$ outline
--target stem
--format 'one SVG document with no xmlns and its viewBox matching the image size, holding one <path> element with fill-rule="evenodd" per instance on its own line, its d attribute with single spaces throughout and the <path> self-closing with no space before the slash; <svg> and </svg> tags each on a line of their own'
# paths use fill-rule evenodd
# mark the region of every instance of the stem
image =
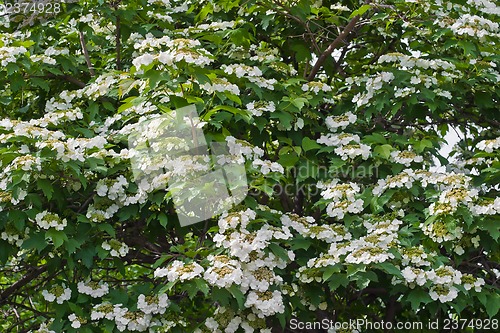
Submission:
<svg viewBox="0 0 500 333">
<path fill-rule="evenodd" d="M 354 17 L 351 20 L 344 29 L 319 57 L 312 69 L 307 79 L 309 81 L 313 81 L 315 77 L 323 64 L 336 48 L 343 43 L 347 43 L 348 38 L 349 34 L 353 31 L 361 17 L 358 15 Z"/>
<path fill-rule="evenodd" d="M 95 76 L 95 73 L 94 68 L 91 62 L 87 48 L 83 32 L 81 30 L 79 33 L 80 38 L 80 42 L 82 49 L 87 65 L 89 72 L 91 76 Z"/>
</svg>

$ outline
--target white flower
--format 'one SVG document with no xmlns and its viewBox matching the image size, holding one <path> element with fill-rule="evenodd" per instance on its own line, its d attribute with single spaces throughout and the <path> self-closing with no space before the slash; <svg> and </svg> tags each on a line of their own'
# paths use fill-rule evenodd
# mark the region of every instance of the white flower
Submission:
<svg viewBox="0 0 500 333">
<path fill-rule="evenodd" d="M 397 163 L 403 164 L 408 167 L 409 167 L 412 162 L 416 162 L 419 163 L 423 162 L 423 157 L 416 154 L 410 151 L 401 151 L 395 150 L 397 151 L 392 151 L 390 155 L 392 160 Z"/>
<path fill-rule="evenodd" d="M 204 270 L 199 264 L 193 262 L 186 264 L 179 260 L 175 260 L 166 268 L 157 268 L 154 273 L 155 278 L 167 276 L 167 278 L 170 282 L 178 280 L 182 281 L 186 280 L 190 280 L 197 277 L 201 276 Z"/>
<path fill-rule="evenodd" d="M 142 311 L 147 314 L 163 314 L 166 310 L 170 303 L 167 294 L 163 294 L 152 296 L 146 296 L 142 294 L 138 298 L 138 304 L 137 302 L 138 309 Z"/>
<path fill-rule="evenodd" d="M 87 322 L 83 319 L 77 316 L 75 316 L 77 315 L 73 313 L 68 316 L 68 320 L 72 321 L 71 322 L 71 326 L 76 329 L 81 327 L 81 325 L 86 323 Z"/>
<path fill-rule="evenodd" d="M 318 93 L 321 91 L 325 92 L 329 92 L 333 90 L 332 89 L 329 85 L 325 84 L 326 83 L 311 81 L 313 82 L 309 82 L 302 85 L 302 90 L 305 92 L 313 92 L 317 94 Z"/>
<path fill-rule="evenodd" d="M 257 116 L 261 116 L 264 112 L 274 112 L 275 110 L 275 105 L 273 101 L 268 102 L 258 101 L 253 101 L 255 102 L 248 103 L 246 106 L 247 110 L 253 115 Z"/>
<path fill-rule="evenodd" d="M 450 302 L 458 296 L 458 290 L 454 286 L 446 285 L 435 285 L 429 290 L 429 294 L 432 299 L 434 300 L 438 300 L 442 303 Z"/>
<path fill-rule="evenodd" d="M 226 256 L 222 255 L 214 256 L 210 255 L 207 260 L 211 261 L 211 266 L 206 270 L 204 274 L 204 278 L 209 284 L 217 286 L 221 288 L 226 288 L 230 287 L 233 283 L 238 285 L 242 283 L 243 274 L 240 263 L 236 260 L 233 260 Z"/>
<path fill-rule="evenodd" d="M 358 156 L 361 156 L 365 161 L 370 156 L 371 150 L 370 146 L 361 143 L 359 144 L 349 144 L 344 146 L 340 146 L 333 151 L 340 156 L 342 160 L 346 160 L 349 158 L 353 159 Z"/>
<path fill-rule="evenodd" d="M 247 297 L 245 304 L 246 307 L 253 307 L 258 317 L 262 318 L 273 315 L 277 313 L 284 313 L 284 306 L 282 296 L 279 291 L 267 291 L 263 292 L 255 291 L 250 291 Z"/>
<path fill-rule="evenodd" d="M 338 128 L 344 129 L 350 124 L 352 124 L 356 122 L 357 118 L 357 116 L 350 112 L 348 112 L 343 115 L 337 116 L 328 116 L 325 120 L 327 127 L 331 130 L 335 132 Z"/>
<path fill-rule="evenodd" d="M 61 219 L 58 215 L 54 213 L 49 213 L 48 211 L 44 211 L 39 213 L 35 216 L 35 221 L 41 228 L 45 229 L 49 229 L 52 227 L 57 230 L 63 230 L 67 225 L 67 220 L 65 219 Z"/>
<path fill-rule="evenodd" d="M 113 239 L 112 239 L 108 242 L 106 241 L 102 243 L 101 247 L 105 250 L 106 250 L 110 251 L 110 255 L 114 257 L 122 257 L 126 256 L 129 250 L 129 248 L 126 243 L 123 243 L 117 240 Z"/>
<path fill-rule="evenodd" d="M 100 284 L 96 282 L 90 282 L 86 283 L 82 282 L 77 283 L 78 292 L 89 295 L 92 297 L 96 298 L 101 297 L 105 295 L 109 292 L 109 288 L 107 283 Z"/>
<path fill-rule="evenodd" d="M 49 302 L 57 301 L 56 302 L 56 303 L 61 304 L 65 301 L 69 300 L 71 297 L 71 289 L 67 288 L 64 284 L 61 286 L 56 286 L 49 290 L 50 291 L 44 290 L 43 289 L 42 294 L 45 299 Z"/>
<path fill-rule="evenodd" d="M 233 94 L 237 95 L 241 94 L 238 86 L 234 84 L 229 82 L 227 79 L 223 78 L 215 78 L 210 81 L 213 83 L 208 83 L 208 82 L 200 85 L 201 88 L 206 91 L 210 94 L 212 94 L 216 92 L 229 92 Z"/>
<path fill-rule="evenodd" d="M 151 64 L 154 60 L 155 58 L 152 54 L 146 53 L 138 57 L 133 60 L 132 63 L 137 69 L 140 69 L 142 65 L 147 66 Z"/>
<path fill-rule="evenodd" d="M 483 151 L 490 153 L 492 153 L 494 149 L 495 150 L 500 148 L 500 137 L 498 137 L 498 138 L 490 140 L 484 140 L 480 142 L 476 145 L 477 149 Z"/>
<path fill-rule="evenodd" d="M 255 159 L 252 164 L 253 167 L 256 168 L 259 166 L 261 167 L 260 170 L 264 175 L 269 173 L 270 172 L 277 172 L 283 174 L 284 174 L 284 168 L 280 164 L 276 162 L 272 162 L 268 160 L 265 160 Z"/>
</svg>

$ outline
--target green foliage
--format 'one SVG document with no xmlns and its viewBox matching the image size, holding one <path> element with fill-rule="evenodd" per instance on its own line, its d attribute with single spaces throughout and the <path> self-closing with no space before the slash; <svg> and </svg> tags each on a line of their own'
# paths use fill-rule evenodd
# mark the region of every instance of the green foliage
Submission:
<svg viewBox="0 0 500 333">
<path fill-rule="evenodd" d="M 405 322 L 458 319 L 489 320 L 490 329 L 496 329 L 500 300 L 498 293 L 500 227 L 498 185 L 500 179 L 499 52 L 498 6 L 487 1 L 324 1 L 154 0 L 110 1 L 93 0 L 60 2 L 60 11 L 43 11 L 13 12 L 0 16 L 0 306 L 0 332 L 120 332 L 152 330 L 156 332 L 291 331 L 291 320 L 318 321 L 326 317 L 340 323 L 360 319 Z M 132 161 L 137 151 L 129 146 L 129 136 L 146 116 L 174 116 L 175 110 L 190 104 L 196 107 L 207 142 L 226 142 L 230 148 L 245 152 L 232 155 L 246 166 L 249 195 L 225 214 L 191 226 L 180 227 L 174 204 L 175 190 L 168 172 L 139 183 Z M 447 133 L 459 132 L 459 141 L 450 155 L 441 156 Z M 178 195 L 185 200 L 201 200 L 202 194 L 186 191 Z M 169 161 L 168 148 L 161 146 L 159 161 Z M 179 164 L 180 173 L 189 176 L 190 164 Z"/>
</svg>

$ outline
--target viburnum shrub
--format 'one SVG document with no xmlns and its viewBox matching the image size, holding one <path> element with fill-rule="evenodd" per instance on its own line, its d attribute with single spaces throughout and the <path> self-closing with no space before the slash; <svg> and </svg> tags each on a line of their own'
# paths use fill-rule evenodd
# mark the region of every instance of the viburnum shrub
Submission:
<svg viewBox="0 0 500 333">
<path fill-rule="evenodd" d="M 0 254 L 0 331 L 5 332 L 292 332 L 291 322 L 366 320 L 392 322 L 427 322 L 431 320 L 473 320 L 467 327 L 498 329 L 499 291 L 500 132 L 499 5 L 491 0 L 308 1 L 304 0 L 195 0 L 67 1 L 43 0 L 0 4 Z M 146 184 L 135 181 L 129 137 L 146 117 L 168 116 L 187 105 L 195 105 L 206 142 L 225 142 L 232 157 L 245 165 L 249 194 L 227 212 L 200 223 L 181 228 L 168 185 L 168 171 Z M 450 156 L 439 154 L 446 134 L 457 132 L 459 139 Z M 175 165 L 182 176 L 198 166 L 195 157 Z"/>
</svg>

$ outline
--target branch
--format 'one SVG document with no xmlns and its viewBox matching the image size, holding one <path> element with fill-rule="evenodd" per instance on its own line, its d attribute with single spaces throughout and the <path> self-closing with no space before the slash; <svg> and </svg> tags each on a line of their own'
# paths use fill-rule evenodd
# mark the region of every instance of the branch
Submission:
<svg viewBox="0 0 500 333">
<path fill-rule="evenodd" d="M 84 35 L 82 31 L 80 31 L 79 34 L 80 38 L 80 42 L 82 49 L 87 65 L 89 72 L 91 76 L 95 76 L 95 72 L 89 56 L 86 44 L 84 37 Z"/>
<path fill-rule="evenodd" d="M 0 295 L 0 304 L 4 304 L 6 299 L 11 295 L 29 283 L 36 278 L 41 274 L 47 270 L 47 266 L 40 266 L 32 271 L 3 291 Z"/>
<path fill-rule="evenodd" d="M 322 65 L 333 52 L 337 47 L 343 43 L 347 43 L 348 38 L 349 34 L 353 31 L 361 17 L 358 15 L 351 19 L 351 20 L 344 29 L 319 57 L 312 69 L 307 79 L 309 81 L 313 81 L 315 77 Z"/>
<path fill-rule="evenodd" d="M 54 79 L 62 79 L 69 82 L 74 84 L 80 88 L 82 88 L 86 86 L 86 83 L 83 82 L 69 75 L 56 75 L 52 73 L 47 73 L 46 75 L 42 76 L 30 76 L 32 77 L 36 77 Z"/>
</svg>

